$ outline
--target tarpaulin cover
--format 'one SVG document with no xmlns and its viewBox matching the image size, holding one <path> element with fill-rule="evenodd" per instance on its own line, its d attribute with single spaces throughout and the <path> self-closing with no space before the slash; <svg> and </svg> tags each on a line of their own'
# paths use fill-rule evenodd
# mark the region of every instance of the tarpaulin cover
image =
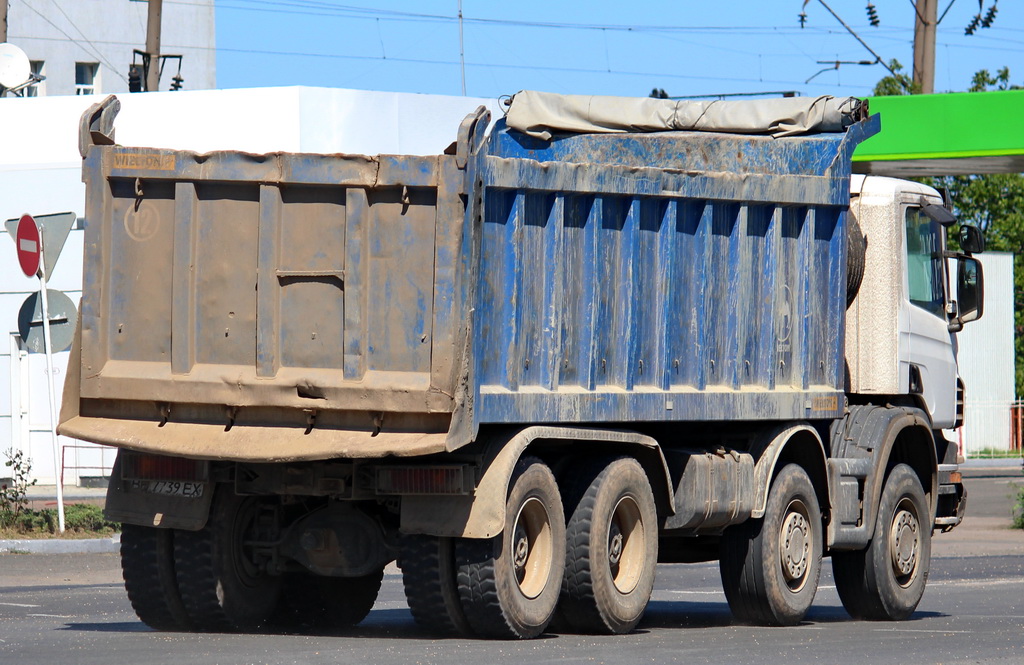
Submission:
<svg viewBox="0 0 1024 665">
<path fill-rule="evenodd" d="M 831 96 L 782 98 L 762 100 L 725 101 L 715 100 L 704 101 L 581 95 L 564 95 L 533 91 L 521 91 L 514 96 L 506 120 L 508 126 L 534 137 L 548 140 L 557 132 L 589 133 L 652 132 L 676 130 L 688 130 L 782 136 L 821 132 L 840 132 L 860 118 L 861 100 L 851 97 L 836 98 Z"/>
</svg>

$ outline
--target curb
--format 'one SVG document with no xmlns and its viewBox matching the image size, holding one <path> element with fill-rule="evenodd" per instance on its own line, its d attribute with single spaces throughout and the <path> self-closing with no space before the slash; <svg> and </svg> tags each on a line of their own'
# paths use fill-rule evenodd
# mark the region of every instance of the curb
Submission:
<svg viewBox="0 0 1024 665">
<path fill-rule="evenodd" d="M 116 534 L 110 538 L 73 540 L 55 539 L 5 540 L 0 540 L 0 553 L 9 553 L 14 552 L 36 554 L 80 554 L 113 553 L 120 552 L 120 534 Z"/>
<path fill-rule="evenodd" d="M 991 459 L 975 458 L 969 459 L 959 465 L 963 469 L 1006 469 L 1015 468 L 1020 469 L 1024 464 L 1019 456 L 1015 458 L 995 458 Z"/>
</svg>

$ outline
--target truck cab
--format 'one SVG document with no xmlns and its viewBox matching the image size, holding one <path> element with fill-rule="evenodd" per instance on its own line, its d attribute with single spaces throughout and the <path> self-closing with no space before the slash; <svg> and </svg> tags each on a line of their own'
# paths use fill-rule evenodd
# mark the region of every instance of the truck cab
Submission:
<svg viewBox="0 0 1024 665">
<path fill-rule="evenodd" d="M 957 374 L 955 333 L 965 322 L 979 319 L 983 310 L 981 264 L 968 254 L 946 251 L 946 228 L 957 220 L 944 206 L 943 198 L 937 190 L 919 183 L 892 178 L 856 175 L 851 176 L 851 214 L 866 237 L 863 253 L 863 280 L 848 310 L 846 319 L 848 391 L 852 397 L 905 396 L 928 414 L 935 430 L 958 427 L 962 416 L 962 388 Z M 970 250 L 977 251 L 983 248 L 969 240 Z M 976 237 L 976 228 L 964 233 Z"/>
</svg>

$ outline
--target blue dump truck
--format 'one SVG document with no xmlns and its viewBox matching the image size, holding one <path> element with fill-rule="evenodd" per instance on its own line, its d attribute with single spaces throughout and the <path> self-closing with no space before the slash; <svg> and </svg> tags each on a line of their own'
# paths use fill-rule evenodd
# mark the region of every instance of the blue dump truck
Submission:
<svg viewBox="0 0 1024 665">
<path fill-rule="evenodd" d="M 505 118 L 492 123 L 483 107 L 463 120 L 452 147 L 439 156 L 197 153 L 116 145 L 113 96 L 82 117 L 80 143 L 87 189 L 84 292 L 61 413 L 61 434 L 119 448 L 105 510 L 124 525 L 120 550 L 127 593 L 141 621 L 160 630 L 252 630 L 266 624 L 337 628 L 359 623 L 373 607 L 387 565 L 397 561 L 415 623 L 433 633 L 531 639 L 547 630 L 621 634 L 635 628 L 650 600 L 658 562 L 719 561 L 725 595 L 737 621 L 771 626 L 799 623 L 814 599 L 823 559 L 830 557 L 841 601 L 853 617 L 896 621 L 912 615 L 926 586 L 932 533 L 956 527 L 965 511 L 957 447 L 942 434 L 961 423 L 964 393 L 956 371 L 954 333 L 982 312 L 981 239 L 976 227 L 959 228 L 961 252 L 946 250 L 946 229 L 956 221 L 938 192 L 917 183 L 851 174 L 851 153 L 881 125 L 857 99 L 721 103 L 587 98 L 519 93 Z"/>
</svg>

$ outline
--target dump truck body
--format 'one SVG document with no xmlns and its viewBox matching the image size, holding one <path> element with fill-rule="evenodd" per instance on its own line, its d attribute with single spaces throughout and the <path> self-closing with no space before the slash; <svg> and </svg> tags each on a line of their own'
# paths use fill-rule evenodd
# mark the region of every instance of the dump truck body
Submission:
<svg viewBox="0 0 1024 665">
<path fill-rule="evenodd" d="M 436 157 L 211 153 L 94 145 L 84 161 L 89 198 L 78 415 L 62 425 L 69 435 L 132 448 L 221 459 L 275 460 L 422 454 L 454 449 L 473 441 L 480 425 L 534 423 L 599 423 L 836 418 L 843 410 L 843 335 L 849 154 L 873 129 L 865 123 L 846 133 L 786 139 L 692 132 L 571 136 L 548 146 L 499 124 L 488 139 L 460 168 L 458 155 Z"/>
</svg>

